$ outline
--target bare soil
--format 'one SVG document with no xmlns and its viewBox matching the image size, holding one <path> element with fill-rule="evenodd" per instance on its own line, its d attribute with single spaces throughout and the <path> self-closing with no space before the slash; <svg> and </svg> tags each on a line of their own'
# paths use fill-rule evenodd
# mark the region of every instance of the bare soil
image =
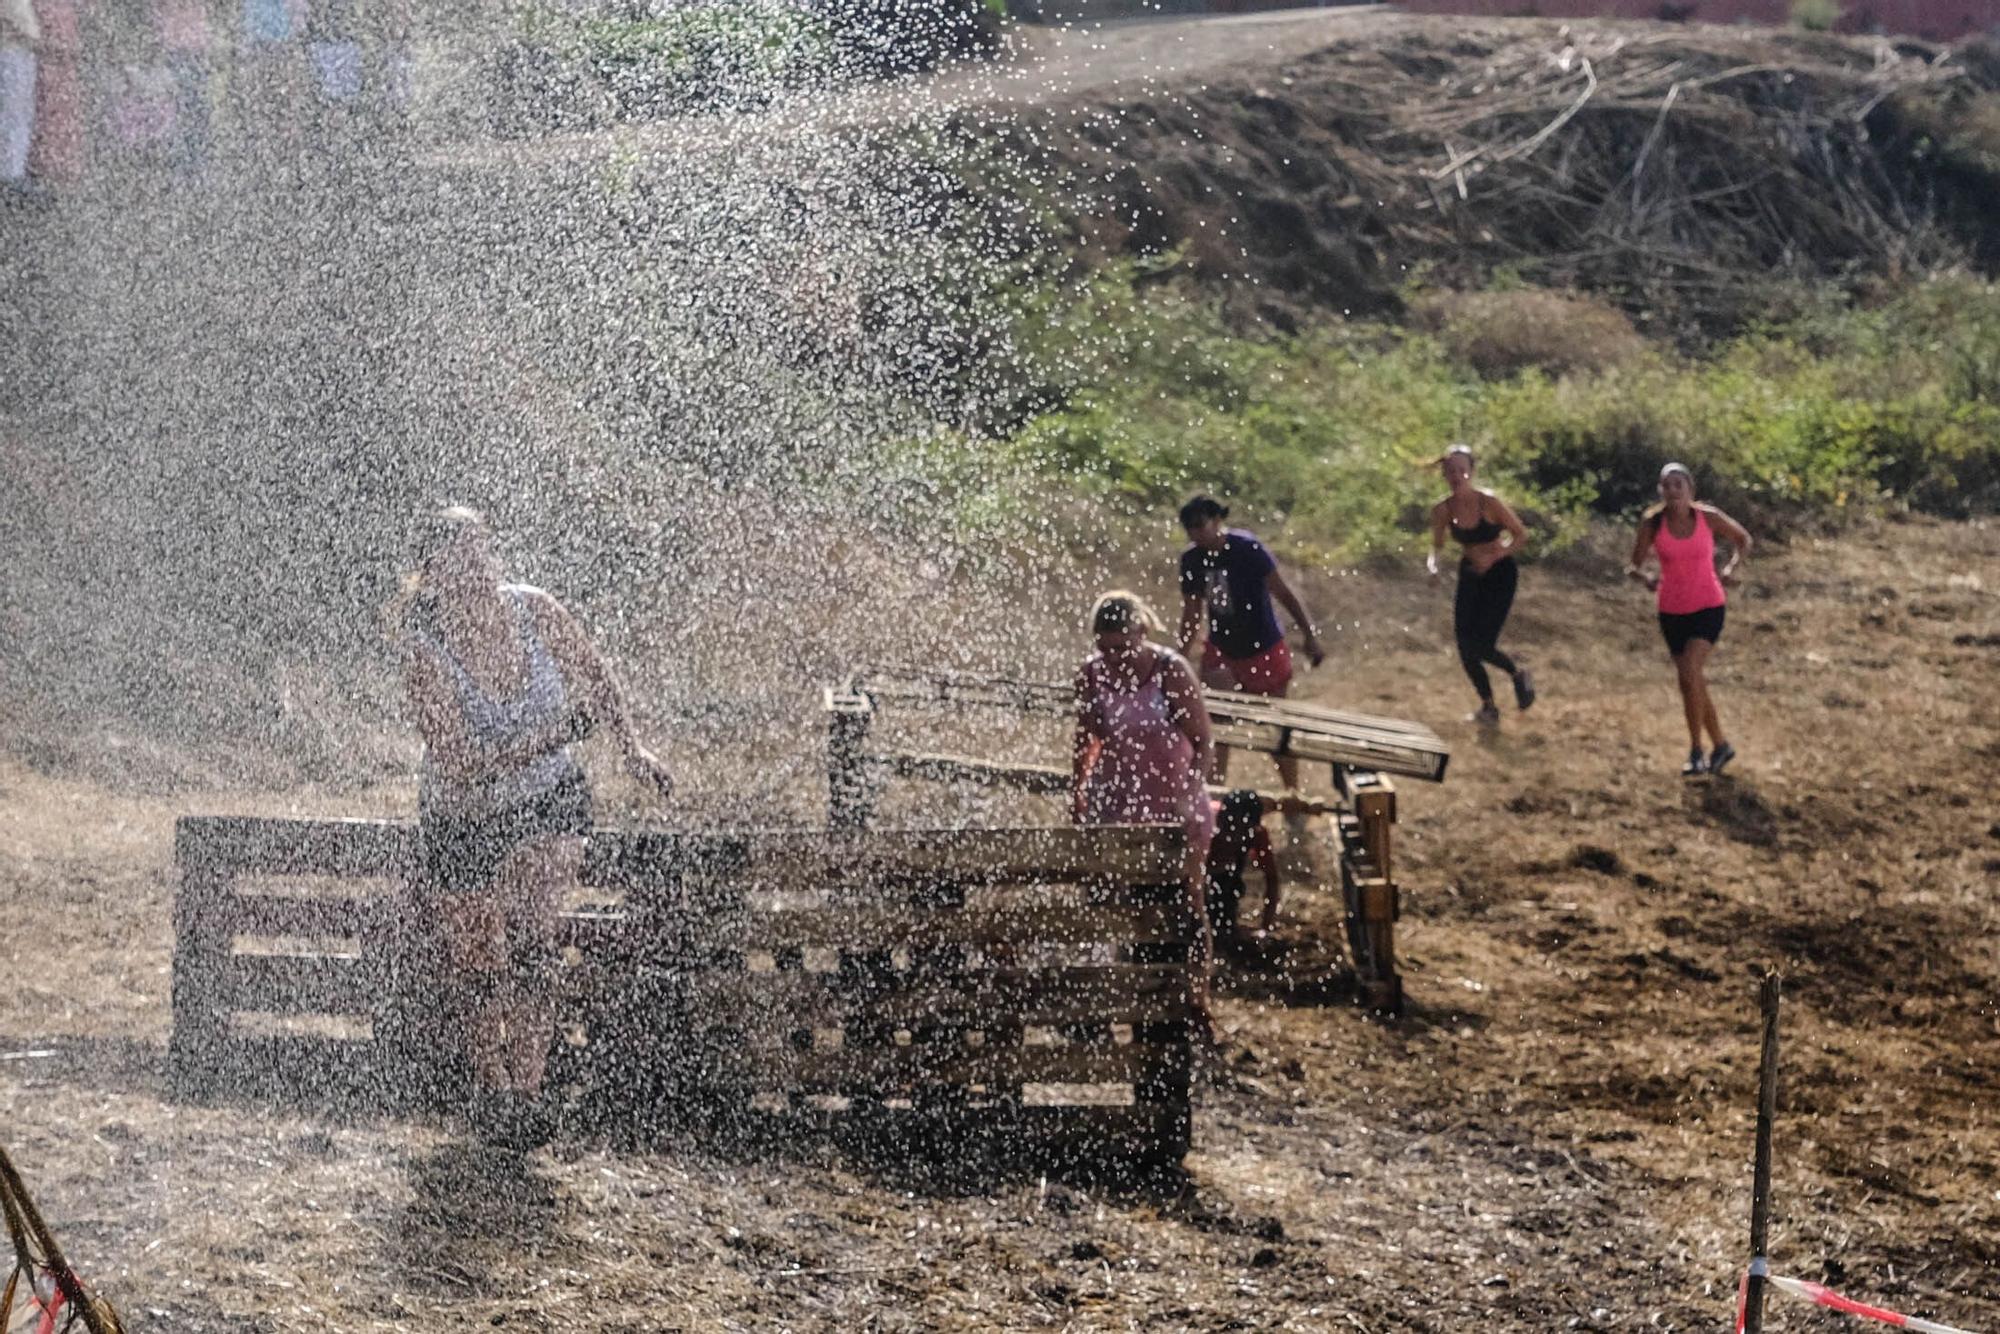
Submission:
<svg viewBox="0 0 2000 1334">
<path fill-rule="evenodd" d="M 1340 630 L 1332 664 L 1302 681 L 1307 698 L 1438 721 L 1458 751 L 1445 785 L 1405 784 L 1399 858 L 1409 1016 L 1387 1023 L 1323 998 L 1313 984 L 1340 935 L 1334 895 L 1295 883 L 1284 908 L 1285 962 L 1224 971 L 1224 1047 L 1199 1081 L 1196 1146 L 1182 1174 L 1120 1186 L 1027 1177 L 940 1180 L 800 1146 L 786 1161 L 729 1160 L 692 1145 L 560 1141 L 519 1175 L 495 1170 L 450 1121 L 345 1115 L 316 1103 L 179 1105 L 165 1086 L 173 817 L 201 810 L 388 812 L 407 809 L 407 787 L 158 793 L 7 758 L 0 766 L 0 1128 L 66 1246 L 138 1327 L 168 1330 L 1078 1328 L 1510 1331 L 1721 1328 L 1745 1254 L 1759 971 L 1782 968 L 1788 993 L 1773 1253 L 1779 1268 L 1974 1329 L 2000 1325 L 2000 810 L 1996 810 L 2000 527 L 1912 521 L 1758 556 L 1716 658 L 1716 695 L 1743 758 L 1728 778 L 1685 782 L 1671 676 L 1643 597 L 1588 554 L 1530 568 L 1505 643 L 1537 668 L 1544 699 L 1488 736 L 1452 722 L 1471 702 L 1449 652 L 1447 595 L 1403 574 L 1305 575 L 1308 595 Z M 673 758 L 717 792 L 739 778 L 685 747 Z M 1832 1328 L 1795 1309 L 1779 1328 Z"/>
</svg>

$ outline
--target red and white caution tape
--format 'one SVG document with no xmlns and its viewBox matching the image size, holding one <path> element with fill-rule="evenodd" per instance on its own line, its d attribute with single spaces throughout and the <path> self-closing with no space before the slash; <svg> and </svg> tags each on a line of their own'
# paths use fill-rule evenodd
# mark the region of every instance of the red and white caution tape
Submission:
<svg viewBox="0 0 2000 1334">
<path fill-rule="evenodd" d="M 1840 1295 L 1818 1283 L 1767 1274 L 1764 1281 L 1773 1288 L 1829 1310 L 1924 1334 L 1970 1334 L 1969 1331 L 1863 1303 Z M 1737 1334 L 1742 1334 L 1746 1319 L 1747 1275 L 1740 1291 L 1736 1326 Z M 1760 1260 L 1755 1267 L 1760 1269 L 1764 1263 Z"/>
</svg>

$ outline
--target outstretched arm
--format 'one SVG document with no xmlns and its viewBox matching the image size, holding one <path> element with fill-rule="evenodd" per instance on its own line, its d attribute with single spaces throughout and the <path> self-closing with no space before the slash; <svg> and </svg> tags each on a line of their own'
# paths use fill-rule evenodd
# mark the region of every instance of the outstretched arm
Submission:
<svg viewBox="0 0 2000 1334">
<path fill-rule="evenodd" d="M 1291 615 L 1294 621 L 1304 632 L 1307 652 L 1313 665 L 1317 666 L 1325 659 L 1325 652 L 1318 637 L 1316 629 L 1301 602 L 1284 578 L 1281 572 L 1274 568 L 1267 577 L 1267 587 L 1271 593 Z"/>
<path fill-rule="evenodd" d="M 537 627 L 564 670 L 568 681 L 579 686 L 590 725 L 608 725 L 629 773 L 653 785 L 664 796 L 672 795 L 673 781 L 664 764 L 641 743 L 633 727 L 621 685 L 581 625 L 561 602 L 542 590 L 531 590 L 528 595 Z"/>
<path fill-rule="evenodd" d="M 1440 502 L 1432 508 L 1430 519 L 1432 546 L 1426 561 L 1426 569 L 1432 580 L 1441 577 L 1440 558 L 1447 544 L 1449 521 L 1446 502 Z"/>
</svg>

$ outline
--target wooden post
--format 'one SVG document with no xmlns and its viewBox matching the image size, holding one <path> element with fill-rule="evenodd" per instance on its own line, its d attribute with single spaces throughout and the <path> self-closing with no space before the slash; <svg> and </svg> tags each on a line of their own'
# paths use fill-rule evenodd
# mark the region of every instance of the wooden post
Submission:
<svg viewBox="0 0 2000 1334">
<path fill-rule="evenodd" d="M 824 695 L 827 724 L 828 823 L 832 829 L 857 829 L 865 826 L 873 803 L 863 752 L 873 716 L 873 701 L 865 694 L 845 687 L 828 687 Z"/>
<path fill-rule="evenodd" d="M 1781 985 L 1779 975 L 1774 971 L 1765 974 L 1760 991 L 1762 1018 L 1762 1046 L 1759 1075 L 1759 1099 L 1756 1134 L 1751 1231 L 1752 1260 L 1745 1291 L 1744 1334 L 1761 1334 L 1768 1263 L 1766 1256 L 1772 1162 L 1772 1136 L 1776 1105 L 1779 1049 L 1778 1026 Z"/>
<path fill-rule="evenodd" d="M 228 1034 L 228 1019 L 222 996 L 230 944 L 227 932 L 226 896 L 231 892 L 232 874 L 211 842 L 177 826 L 175 856 L 180 876 L 173 906 L 175 937 L 171 982 L 172 1031 L 169 1045 L 171 1078 L 183 1096 L 203 1096 L 211 1087 Z"/>
<path fill-rule="evenodd" d="M 0 1148 L 0 1199 L 7 1227 L 15 1242 L 17 1255 L 38 1247 L 43 1265 L 56 1284 L 74 1320 L 79 1320 L 91 1334 L 123 1334 L 123 1327 L 114 1309 L 106 1302 L 91 1296 L 80 1283 L 27 1193 L 25 1186 L 4 1150 Z M 0 1309 L 0 1321 L 11 1317 L 12 1312 Z"/>
<path fill-rule="evenodd" d="M 1348 914 L 1349 941 L 1352 949 L 1360 999 L 1372 1009 L 1385 1014 L 1399 1014 L 1403 1007 L 1402 986 L 1395 965 L 1394 923 L 1399 915 L 1399 897 L 1392 875 L 1392 830 L 1396 815 L 1396 795 L 1392 782 L 1380 773 L 1337 765 L 1334 774 L 1335 786 L 1351 808 L 1351 816 L 1336 817 L 1335 828 L 1341 844 L 1341 869 Z"/>
</svg>

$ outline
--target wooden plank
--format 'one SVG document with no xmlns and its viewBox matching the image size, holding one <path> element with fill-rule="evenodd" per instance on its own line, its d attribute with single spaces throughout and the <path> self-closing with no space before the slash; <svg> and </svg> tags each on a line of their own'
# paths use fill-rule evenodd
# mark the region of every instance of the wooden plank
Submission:
<svg viewBox="0 0 2000 1334">
<path fill-rule="evenodd" d="M 1112 1104 L 1047 1102 L 1025 1104 L 1016 1099 L 995 1099 L 997 1105 L 975 1107 L 887 1105 L 879 1099 L 856 1097 L 847 1107 L 823 1107 L 797 1100 L 781 1106 L 749 1105 L 730 1109 L 731 1116 L 764 1123 L 770 1129 L 784 1127 L 801 1138 L 837 1131 L 847 1125 L 872 1121 L 894 1135 L 900 1128 L 927 1125 L 955 1134 L 984 1137 L 992 1134 L 1026 1142 L 1057 1143 L 1068 1140 L 1147 1136 L 1172 1125 L 1186 1114 L 1185 1104 L 1142 1100 Z"/>
<path fill-rule="evenodd" d="M 281 819 L 257 817 L 183 816 L 176 823 L 175 859 L 182 866 L 199 864 L 225 872 L 284 873 L 336 876 L 399 876 L 412 862 L 417 841 L 413 824 L 376 820 Z"/>
<path fill-rule="evenodd" d="M 946 782 L 961 781 L 989 787 L 1008 787 L 1038 795 L 1067 795 L 1072 781 L 1070 771 L 1060 766 L 997 762 L 944 754 L 887 751 L 864 755 L 864 762 L 887 769 L 896 776 Z M 1339 809 L 1338 803 L 1305 797 L 1295 793 L 1259 790 L 1257 794 L 1271 812 L 1291 814 L 1326 814 Z M 1218 797 L 1240 786 L 1226 783 L 1208 784 L 1210 795 Z"/>
<path fill-rule="evenodd" d="M 392 901 L 386 897 L 364 898 L 347 896 L 259 895 L 234 894 L 227 897 L 217 908 L 218 917 L 226 923 L 232 936 L 282 937 L 315 939 L 360 938 L 378 929 L 382 918 L 393 912 Z"/>
<path fill-rule="evenodd" d="M 861 1092 L 884 1097 L 890 1088 L 919 1084 L 984 1085 L 1001 1089 L 1027 1083 L 1066 1084 L 1134 1084 L 1186 1055 L 1168 1047 L 1138 1044 L 1117 1047 L 1009 1046 L 983 1048 L 951 1043 L 932 1042 L 895 1046 L 888 1045 L 799 1049 L 745 1044 L 724 1054 L 725 1075 L 758 1090 L 810 1092 Z"/>
<path fill-rule="evenodd" d="M 757 972 L 706 970 L 687 975 L 688 1006 L 698 1025 L 794 1030 L 858 1019 L 879 1023 L 932 1023 L 942 1025 L 1042 1026 L 1072 1022 L 1145 1023 L 1180 1021 L 1188 1014 L 1188 974 L 1185 966 L 1112 964 L 1035 970 L 1005 969 L 943 977 L 912 974 L 865 977 L 799 971 Z"/>
<path fill-rule="evenodd" d="M 1319 761 L 1351 764 L 1442 782 L 1450 751 L 1432 730 L 1418 723 L 1224 691 L 1204 691 L 1216 740 L 1232 746 Z M 920 705 L 997 706 L 1020 711 L 1066 716 L 1075 710 L 1069 686 L 920 672 L 899 668 L 877 668 L 860 675 L 852 687 L 878 701 Z"/>
<path fill-rule="evenodd" d="M 359 954 L 241 954 L 230 955 L 223 975 L 222 990 L 226 1008 L 241 1010 L 369 1015 L 373 1012 L 381 991 L 378 970 L 371 968 Z"/>
<path fill-rule="evenodd" d="M 1096 908 L 1038 905 L 1023 907 L 900 909 L 831 907 L 798 911 L 757 912 L 747 916 L 741 939 L 750 948 L 866 946 L 887 943 L 909 947 L 949 944 L 1011 944 L 1027 947 L 1041 942 L 1122 945 L 1140 941 L 1185 941 L 1190 933 L 1181 913 L 1171 908 Z"/>
<path fill-rule="evenodd" d="M 559 914 L 556 923 L 556 940 L 559 948 L 576 948 L 588 957 L 612 952 L 627 943 L 633 930 L 634 917 L 623 910 L 568 910 Z"/>
<path fill-rule="evenodd" d="M 817 832 L 760 836 L 749 844 L 744 872 L 749 889 L 815 888 L 885 879 L 1072 880 L 1109 875 L 1143 882 L 1175 879 L 1182 865 L 1185 836 L 1177 825 L 1083 826 L 1062 825 L 1018 828 L 866 831 L 862 833 Z"/>
<path fill-rule="evenodd" d="M 1009 787 L 1039 795 L 1061 795 L 1069 792 L 1071 777 L 1069 770 L 1056 766 L 999 763 L 949 755 L 902 752 L 881 752 L 863 755 L 864 762 L 886 768 L 898 777 L 925 779 L 936 781 L 960 781 L 994 787 Z"/>
<path fill-rule="evenodd" d="M 586 887 L 615 890 L 652 900 L 666 894 L 677 902 L 694 908 L 733 894 L 731 878 L 742 869 L 747 841 L 740 835 L 692 834 L 639 829 L 629 830 L 599 829 L 589 838 L 580 880 Z"/>
</svg>

